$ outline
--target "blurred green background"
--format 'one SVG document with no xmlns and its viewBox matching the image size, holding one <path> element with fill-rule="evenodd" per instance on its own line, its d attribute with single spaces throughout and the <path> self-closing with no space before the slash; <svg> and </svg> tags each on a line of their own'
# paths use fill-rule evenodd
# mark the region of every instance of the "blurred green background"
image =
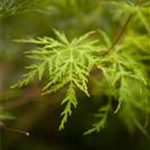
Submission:
<svg viewBox="0 0 150 150">
<path fill-rule="evenodd" d="M 59 92 L 55 94 L 42 97 L 40 93 L 41 86 L 39 82 L 35 81 L 26 87 L 19 89 L 9 89 L 9 87 L 19 79 L 24 70 L 23 66 L 29 62 L 24 55 L 24 51 L 29 49 L 32 46 L 28 44 L 22 44 L 14 42 L 14 39 L 20 39 L 41 36 L 54 36 L 53 29 L 57 29 L 65 32 L 70 39 L 76 36 L 78 36 L 91 30 L 95 30 L 99 29 L 104 30 L 109 34 L 112 39 L 117 31 L 119 24 L 123 21 L 116 17 L 113 6 L 107 4 L 108 0 L 104 1 L 98 0 L 21 0 L 1 0 L 0 29 L 0 94 L 1 106 L 5 111 L 10 113 L 15 118 L 8 120 L 4 120 L 4 123 L 14 128 L 25 130 L 30 132 L 31 135 L 28 137 L 5 130 L 1 130 L 1 146 L 2 150 L 81 150 L 150 150 L 150 144 L 143 134 L 138 130 L 132 133 L 128 132 L 126 126 L 114 115 L 111 116 L 107 124 L 106 128 L 99 133 L 95 133 L 87 136 L 83 136 L 83 132 L 88 129 L 95 120 L 92 115 L 97 112 L 102 99 L 106 97 L 100 97 L 93 92 L 93 94 L 90 99 L 79 93 L 78 96 L 80 101 L 78 107 L 70 118 L 64 131 L 58 132 L 58 128 L 60 121 L 60 115 L 62 108 L 60 105 L 60 101 L 62 97 L 63 93 Z M 99 93 L 102 89 L 97 89 Z"/>
</svg>

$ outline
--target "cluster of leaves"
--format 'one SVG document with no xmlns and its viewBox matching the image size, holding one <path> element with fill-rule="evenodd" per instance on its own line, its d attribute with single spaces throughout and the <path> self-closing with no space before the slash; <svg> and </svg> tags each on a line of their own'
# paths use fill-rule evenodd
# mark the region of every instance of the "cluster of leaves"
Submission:
<svg viewBox="0 0 150 150">
<path fill-rule="evenodd" d="M 133 21 L 137 23 L 137 21 L 141 20 L 140 21 L 140 23 L 147 31 L 148 32 L 150 33 L 150 26 L 148 21 L 149 17 L 147 16 L 149 16 L 150 2 L 146 1 L 137 2 L 136 4 L 130 1 L 124 2 L 126 1 L 119 2 L 119 3 L 114 1 L 114 2 L 111 3 L 114 5 L 114 6 L 116 10 L 115 15 L 116 18 L 120 18 L 124 16 L 126 13 L 124 12 L 128 12 L 128 16 L 130 14 L 134 16 L 134 17 Z"/>
<path fill-rule="evenodd" d="M 108 86 L 111 86 L 114 94 L 112 97 L 115 97 L 115 99 L 118 99 L 118 105 L 114 113 L 119 113 L 119 117 L 124 121 L 130 131 L 132 131 L 137 127 L 149 138 L 145 130 L 148 125 L 148 118 L 150 111 L 150 102 L 149 104 L 150 97 L 149 93 L 150 89 L 149 81 L 150 81 L 149 75 L 149 71 L 150 52 L 149 33 L 148 14 L 150 3 L 148 2 L 144 3 L 140 6 L 128 1 L 126 2 L 111 2 L 117 8 L 114 16 L 121 18 L 126 12 L 133 17 L 132 22 L 132 26 L 135 26 L 136 21 L 139 21 L 143 29 L 144 26 L 145 31 L 140 33 L 136 30 L 129 31 L 125 36 L 124 41 L 120 44 L 115 46 L 112 52 L 102 60 L 98 66 L 102 71 L 106 78 L 108 82 Z M 89 134 L 93 132 L 98 131 L 106 124 L 105 118 L 107 117 L 108 111 L 113 110 L 109 107 L 104 106 L 104 108 L 102 107 L 99 112 L 100 119 L 97 123 L 93 124 L 92 128 L 84 134 Z M 110 41 L 107 35 L 103 35 L 103 37 L 108 46 L 111 47 Z M 106 108 L 110 108 L 110 109 L 104 109 Z M 109 94 L 110 95 L 111 91 Z"/>
<path fill-rule="evenodd" d="M 112 98 L 110 99 L 117 99 L 118 103 L 117 107 L 114 112 L 115 113 L 119 113 L 120 118 L 124 121 L 130 130 L 134 130 L 136 125 L 145 135 L 146 135 L 145 131 L 143 127 L 140 122 L 144 122 L 144 120 L 140 118 L 144 118 L 146 122 L 146 116 L 150 113 L 149 104 L 149 92 L 150 88 L 149 83 L 149 78 L 148 73 L 146 68 L 138 58 L 137 60 L 134 54 L 134 52 L 138 50 L 136 49 L 131 49 L 130 53 L 129 54 L 126 48 L 127 47 L 121 47 L 124 45 L 119 45 L 121 46 L 116 46 L 116 47 L 111 54 L 100 59 L 102 60 L 98 62 L 97 67 L 101 70 L 103 74 L 105 79 L 104 82 L 98 83 L 101 84 L 106 84 L 106 80 L 107 82 L 107 87 L 111 87 L 107 89 L 108 92 L 105 92 L 107 96 Z M 100 117 L 100 120 L 96 123 L 94 123 L 91 129 L 85 132 L 85 134 L 89 134 L 93 132 L 98 131 L 97 132 L 103 128 L 106 123 L 108 116 L 108 114 L 112 112 L 113 110 L 112 105 L 110 108 L 110 103 L 108 103 L 100 108 L 99 112 L 96 116 Z M 108 37 L 107 40 L 108 42 Z"/>
<path fill-rule="evenodd" d="M 66 104 L 64 111 L 62 113 L 62 120 L 59 128 L 60 130 L 64 128 L 64 125 L 72 112 L 71 108 L 72 106 L 77 107 L 77 101 L 76 94 L 75 90 L 78 89 L 84 92 L 88 97 L 89 95 L 87 85 L 89 73 L 93 69 L 94 65 L 98 67 L 103 73 L 109 85 L 116 90 L 117 95 L 119 104 L 115 112 L 119 112 L 118 111 L 123 103 L 128 104 L 133 102 L 133 106 L 138 104 L 141 109 L 145 108 L 143 104 L 146 104 L 148 91 L 146 94 L 145 92 L 146 88 L 142 86 L 147 86 L 147 81 L 145 73 L 143 74 L 144 70 L 140 66 L 142 65 L 137 62 L 127 53 L 123 51 L 121 47 L 116 48 L 112 53 L 107 56 L 100 58 L 96 53 L 101 53 L 105 50 L 97 45 L 98 40 L 87 40 L 87 37 L 92 33 L 87 33 L 79 38 L 75 38 L 70 43 L 64 34 L 57 31 L 54 32 L 57 36 L 58 40 L 48 37 L 34 39 L 22 40 L 18 40 L 18 42 L 25 42 L 38 44 L 42 46 L 26 52 L 28 58 L 36 61 L 37 62 L 26 67 L 30 71 L 23 75 L 23 79 L 16 84 L 12 86 L 12 88 L 19 87 L 26 85 L 35 78 L 36 73 L 40 81 L 43 76 L 44 71 L 47 70 L 49 75 L 47 82 L 48 82 L 43 88 L 42 95 L 49 94 L 57 91 L 62 88 L 66 86 L 68 87 L 65 98 L 62 100 L 62 104 Z M 98 124 L 95 124 L 93 128 L 85 134 L 95 131 L 99 131 L 104 125 L 106 121 L 108 113 L 111 109 L 110 104 L 101 108 L 99 112 L 100 112 L 99 117 L 103 117 Z M 134 81 L 138 83 L 142 83 L 138 86 L 138 89 L 136 84 L 132 92 L 130 89 L 130 85 L 127 85 Z M 141 100 L 143 96 L 147 97 L 142 101 L 137 100 L 137 98 Z M 143 90 L 139 93 L 139 88 Z M 141 94 L 139 97 L 137 94 Z M 129 111 L 133 113 L 133 110 Z M 127 80 L 131 80 L 130 82 Z"/>
<path fill-rule="evenodd" d="M 6 16 L 9 15 L 14 15 L 16 14 L 25 12 L 29 11 L 33 10 L 31 11 L 35 10 L 33 11 L 41 10 L 43 6 L 47 4 L 47 0 L 42 2 L 41 0 L 1 0 L 0 3 L 0 17 Z M 40 4 L 40 5 L 37 4 L 41 3 Z"/>
<path fill-rule="evenodd" d="M 78 89 L 83 92 L 88 96 L 90 96 L 88 88 L 88 80 L 90 73 L 95 67 L 102 71 L 101 80 L 96 82 L 100 85 L 107 84 L 109 88 L 107 92 L 105 92 L 109 99 L 108 103 L 100 108 L 98 114 L 96 115 L 99 119 L 98 123 L 93 124 L 92 128 L 84 134 L 89 134 L 93 132 L 99 132 L 104 127 L 111 112 L 113 111 L 112 99 L 117 100 L 118 104 L 117 108 L 115 108 L 115 113 L 119 114 L 120 118 L 127 124 L 130 129 L 134 128 L 136 125 L 145 135 L 145 130 L 141 123 L 145 119 L 146 121 L 150 111 L 150 103 L 149 101 L 150 97 L 149 92 L 150 88 L 149 81 L 149 71 L 146 63 L 150 61 L 150 57 L 149 40 L 149 36 L 148 12 L 149 3 L 142 3 L 142 6 L 136 5 L 130 2 L 117 2 L 112 2 L 116 9 L 116 13 L 119 17 L 128 12 L 129 15 L 133 15 L 133 22 L 139 21 L 141 26 L 145 28 L 144 33 L 137 33 L 136 28 L 134 32 L 128 32 L 125 37 L 124 41 L 120 44 L 114 45 L 109 53 L 104 53 L 111 47 L 112 43 L 108 35 L 103 32 L 100 32 L 105 42 L 101 43 L 97 40 L 90 38 L 90 37 L 93 32 L 91 32 L 69 41 L 65 34 L 63 32 L 55 31 L 56 38 L 46 37 L 41 38 L 41 37 L 29 39 L 17 40 L 19 42 L 35 44 L 37 45 L 37 47 L 26 52 L 28 58 L 34 62 L 26 68 L 28 71 L 19 82 L 13 85 L 12 88 L 21 87 L 26 85 L 36 78 L 37 74 L 40 81 L 46 72 L 48 76 L 42 90 L 42 95 L 49 94 L 57 91 L 65 87 L 66 91 L 66 94 L 61 104 L 66 106 L 65 107 L 62 113 L 62 120 L 59 127 L 59 130 L 64 129 L 64 126 L 72 112 L 72 107 L 76 108 L 78 104 L 76 93 Z M 143 46 L 139 44 L 143 42 Z M 137 39 L 132 37 L 137 36 Z"/>
<path fill-rule="evenodd" d="M 11 0 L 1 0 L 0 5 L 0 16 L 12 14 L 11 15 L 18 13 L 20 11 L 21 11 L 25 10 L 29 8 L 28 2 L 30 1 L 26 0 L 25 1 L 13 0 L 9 1 Z"/>
</svg>

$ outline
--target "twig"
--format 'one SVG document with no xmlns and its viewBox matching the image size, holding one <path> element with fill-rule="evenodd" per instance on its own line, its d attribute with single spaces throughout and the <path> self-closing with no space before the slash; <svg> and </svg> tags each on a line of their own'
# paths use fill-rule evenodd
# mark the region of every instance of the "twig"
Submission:
<svg viewBox="0 0 150 150">
<path fill-rule="evenodd" d="M 119 44 L 118 43 L 121 39 L 121 38 L 124 34 L 129 23 L 134 14 L 130 14 L 122 27 L 119 28 L 121 29 L 119 29 L 114 41 L 112 44 L 105 53 L 102 54 L 102 56 L 104 56 L 108 54 L 109 52 L 110 54 L 110 51 L 117 45 L 115 44 Z M 142 4 L 144 0 L 140 0 L 135 4 L 138 5 Z"/>
<path fill-rule="evenodd" d="M 129 23 L 133 15 L 134 14 L 130 14 L 122 27 L 119 28 L 121 29 L 119 29 L 114 41 L 112 44 L 105 53 L 101 54 L 104 56 L 108 54 L 109 52 L 110 54 L 110 51 L 117 45 L 115 44 L 119 44 L 118 43 L 121 39 L 121 38 L 124 34 Z"/>
<path fill-rule="evenodd" d="M 5 124 L 1 123 L 0 124 L 0 128 L 4 130 L 9 131 L 14 133 L 21 134 L 25 136 L 29 136 L 30 134 L 30 133 L 22 130 L 9 127 L 8 128 Z"/>
</svg>

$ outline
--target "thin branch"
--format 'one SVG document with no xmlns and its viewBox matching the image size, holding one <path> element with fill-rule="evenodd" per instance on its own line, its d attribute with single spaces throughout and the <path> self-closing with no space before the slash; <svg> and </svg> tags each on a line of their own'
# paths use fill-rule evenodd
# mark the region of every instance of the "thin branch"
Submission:
<svg viewBox="0 0 150 150">
<path fill-rule="evenodd" d="M 112 44 L 105 53 L 102 54 L 102 56 L 104 56 L 110 53 L 111 50 L 118 44 L 125 32 L 130 21 L 134 14 L 130 14 L 125 22 L 123 26 L 119 27 L 121 28 L 119 29 L 114 41 Z M 138 0 L 140 1 L 136 2 L 136 5 L 140 5 L 145 1 L 143 0 Z"/>
<path fill-rule="evenodd" d="M 25 136 L 29 136 L 30 134 L 30 133 L 19 129 L 13 128 L 7 126 L 3 123 L 1 122 L 0 124 L 0 128 L 4 130 L 9 131 L 14 133 L 21 134 Z"/>
<path fill-rule="evenodd" d="M 133 14 L 130 14 L 125 22 L 123 26 L 119 27 L 121 28 L 119 29 L 114 41 L 112 44 L 104 54 L 103 52 L 103 56 L 107 55 L 109 52 L 110 54 L 110 52 L 116 45 L 117 44 L 118 44 L 125 32 L 128 25 L 130 21 L 133 16 Z"/>
</svg>

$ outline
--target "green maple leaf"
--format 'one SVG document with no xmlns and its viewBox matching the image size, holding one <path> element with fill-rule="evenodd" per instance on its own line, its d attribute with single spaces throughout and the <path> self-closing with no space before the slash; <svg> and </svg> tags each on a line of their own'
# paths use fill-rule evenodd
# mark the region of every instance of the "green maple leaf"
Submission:
<svg viewBox="0 0 150 150">
<path fill-rule="evenodd" d="M 36 38 L 37 39 L 18 40 L 18 42 L 32 43 L 40 45 L 36 48 L 26 52 L 28 58 L 36 62 L 26 67 L 28 71 L 18 83 L 14 84 L 11 88 L 20 87 L 24 86 L 31 82 L 35 77 L 38 73 L 39 80 L 41 80 L 43 76 L 44 72 L 48 71 L 49 76 L 46 84 L 42 90 L 42 95 L 49 94 L 55 92 L 59 90 L 65 86 L 69 86 L 67 91 L 66 96 L 62 101 L 62 105 L 66 104 L 65 108 L 61 115 L 62 115 L 62 120 L 59 129 L 60 130 L 64 128 L 64 124 L 66 123 L 68 118 L 72 113 L 71 107 L 77 108 L 77 101 L 76 94 L 75 90 L 78 89 L 85 93 L 88 97 L 89 96 L 87 84 L 88 82 L 88 77 L 91 70 L 95 64 L 97 60 L 95 53 L 101 49 L 97 46 L 98 40 L 88 40 L 89 37 L 93 32 L 88 33 L 78 38 L 75 38 L 71 41 L 68 40 L 64 33 L 61 33 L 55 30 L 56 39 L 50 37 Z"/>
</svg>

